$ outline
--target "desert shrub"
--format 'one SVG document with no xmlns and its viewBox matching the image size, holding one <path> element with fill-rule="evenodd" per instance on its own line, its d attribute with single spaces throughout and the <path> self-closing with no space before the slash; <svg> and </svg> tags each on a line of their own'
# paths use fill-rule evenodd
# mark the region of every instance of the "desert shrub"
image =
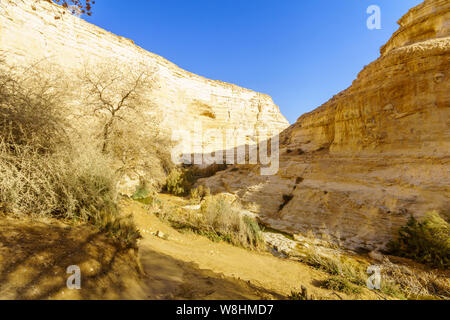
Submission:
<svg viewBox="0 0 450 320">
<path fill-rule="evenodd" d="M 194 177 L 191 170 L 179 168 L 174 168 L 176 169 L 171 170 L 167 178 L 166 185 L 166 190 L 170 193 L 179 196 L 183 196 L 188 194 L 191 189 L 194 182 Z"/>
<path fill-rule="evenodd" d="M 61 71 L 52 66 L 44 65 L 34 65 L 28 68 L 9 68 L 0 60 L 0 136 L 4 142 L 11 146 L 17 145 L 22 146 L 32 146 L 41 152 L 45 152 L 58 145 L 64 144 L 67 139 L 66 129 L 69 127 L 64 115 L 64 109 L 65 101 L 68 95 L 67 84 Z"/>
<path fill-rule="evenodd" d="M 12 214 L 46 217 L 50 216 L 65 219 L 69 221 L 86 222 L 94 224 L 109 235 L 118 240 L 127 244 L 131 244 L 130 239 L 136 239 L 137 230 L 133 224 L 120 216 L 117 204 L 117 194 L 116 190 L 117 178 L 110 166 L 110 161 L 101 155 L 87 152 L 70 154 L 65 150 L 49 154 L 43 154 L 29 147 L 14 146 L 14 152 L 10 151 L 11 147 L 3 142 L 0 146 L 0 202 L 5 211 Z"/>
<path fill-rule="evenodd" d="M 398 238 L 394 241 L 391 241 L 388 246 L 392 254 L 412 259 L 430 266 L 439 268 L 448 269 L 450 265 L 450 230 L 448 222 L 441 218 L 437 212 L 429 212 L 423 220 L 419 221 L 412 217 L 409 220 L 406 225 L 399 230 Z"/>
<path fill-rule="evenodd" d="M 306 296 L 301 292 L 295 291 L 291 291 L 290 295 L 288 297 L 289 300 L 298 301 L 304 301 L 308 300 L 308 297 Z"/>
<path fill-rule="evenodd" d="M 92 222 L 97 228 L 104 232 L 119 243 L 127 247 L 136 247 L 137 241 L 141 236 L 133 220 L 132 216 L 120 217 L 116 212 L 108 211 L 103 211 L 101 212 L 97 211 L 91 216 Z"/>
<path fill-rule="evenodd" d="M 359 262 L 351 258 L 340 255 L 329 254 L 325 255 L 320 253 L 312 249 L 310 250 L 305 250 L 301 259 L 301 261 L 313 267 L 326 272 L 332 275 L 344 277 L 354 284 L 359 285 L 365 285 L 367 278 L 366 270 L 368 265 Z"/>
<path fill-rule="evenodd" d="M 144 179 L 142 178 L 140 179 L 140 183 L 137 187 L 136 185 L 136 190 L 134 194 L 133 194 L 131 198 L 134 200 L 142 200 L 147 198 L 151 196 L 153 192 L 152 192 L 151 188 L 148 184 L 148 182 Z"/>
<path fill-rule="evenodd" d="M 203 168 L 196 166 L 192 166 L 180 168 L 173 168 L 169 173 L 167 177 L 166 184 L 164 189 L 168 192 L 177 196 L 187 196 L 190 192 L 197 180 L 202 178 L 206 178 L 212 176 L 218 172 L 226 169 L 228 165 L 215 164 L 210 165 L 210 166 Z"/>
<path fill-rule="evenodd" d="M 321 284 L 322 287 L 332 290 L 343 292 L 349 294 L 358 294 L 362 292 L 362 287 L 366 287 L 366 283 L 368 276 L 366 272 L 368 264 L 356 260 L 350 257 L 339 255 L 329 254 L 325 255 L 313 250 L 307 249 L 304 253 L 302 260 L 305 263 L 313 267 L 321 270 L 333 276 Z M 399 285 L 395 279 L 385 272 L 384 271 L 382 278 L 380 292 L 399 299 L 405 299 L 404 289 Z"/>
<path fill-rule="evenodd" d="M 210 196 L 211 193 L 209 188 L 208 188 L 201 185 L 196 188 L 192 189 L 191 188 L 190 197 L 193 201 L 199 202 Z"/>
<path fill-rule="evenodd" d="M 358 287 L 354 285 L 349 281 L 345 278 L 340 276 L 333 276 L 328 279 L 322 283 L 321 287 L 331 290 L 342 292 L 348 294 L 360 294 L 362 290 Z"/>
<path fill-rule="evenodd" d="M 264 241 L 261 230 L 256 220 L 251 217 L 242 215 L 240 207 L 220 195 L 218 196 L 207 196 L 203 202 L 199 213 L 186 212 L 178 208 L 162 208 L 156 213 L 161 220 L 169 222 L 175 228 L 181 230 L 188 230 L 207 237 L 213 241 L 224 241 L 234 245 L 254 250 L 259 250 L 264 248 Z"/>
<path fill-rule="evenodd" d="M 208 197 L 202 205 L 201 210 L 207 231 L 214 233 L 232 244 L 255 249 L 259 249 L 263 247 L 264 242 L 261 230 L 255 219 L 241 214 L 240 209 L 237 205 L 233 205 L 230 201 L 221 196 L 217 196 L 215 197 Z"/>
<path fill-rule="evenodd" d="M 389 259 L 385 259 L 381 265 L 382 276 L 380 292 L 398 299 L 404 299 L 412 297 L 423 297 L 430 296 L 446 298 L 450 297 L 450 286 L 446 275 L 435 272 L 416 270 L 404 265 L 394 264 Z M 366 262 L 355 259 L 351 257 L 329 253 L 325 254 L 320 253 L 317 249 L 302 249 L 302 254 L 301 261 L 311 266 L 326 272 L 334 277 L 338 277 L 350 283 L 358 286 L 365 287 L 368 276 L 366 272 L 368 265 Z M 332 283 L 326 284 L 331 287 Z"/>
<path fill-rule="evenodd" d="M 411 298 L 418 298 L 430 296 L 446 298 L 446 299 L 450 298 L 450 283 L 448 277 L 445 273 L 438 270 L 431 271 L 427 270 L 413 269 L 406 265 L 395 264 L 386 259 L 382 265 L 383 280 L 381 290 L 384 292 L 395 296 Z"/>
<path fill-rule="evenodd" d="M 70 129 L 64 115 L 67 96 L 64 76 L 50 68 L 43 69 L 36 65 L 19 72 L 15 70 L 8 73 L 4 65 L 0 65 L 0 206 L 8 214 L 63 218 L 70 222 L 87 222 L 97 226 L 109 235 L 127 245 L 134 245 L 138 232 L 131 220 L 120 216 L 117 204 L 117 174 L 108 155 L 99 152 L 91 142 L 85 144 L 78 138 L 76 145 L 67 133 Z"/>
</svg>

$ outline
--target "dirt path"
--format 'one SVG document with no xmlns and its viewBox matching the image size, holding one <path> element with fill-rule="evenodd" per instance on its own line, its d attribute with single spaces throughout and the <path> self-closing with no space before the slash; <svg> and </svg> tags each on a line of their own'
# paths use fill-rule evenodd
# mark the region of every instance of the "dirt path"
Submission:
<svg viewBox="0 0 450 320">
<path fill-rule="evenodd" d="M 339 299 L 333 292 L 320 288 L 319 283 L 329 277 L 327 274 L 300 263 L 275 257 L 268 253 L 258 253 L 232 246 L 224 242 L 219 243 L 213 242 L 206 238 L 192 233 L 180 233 L 145 210 L 141 204 L 134 202 L 128 204 L 125 209 L 127 213 L 134 215 L 136 222 L 144 237 L 140 243 L 140 257 L 143 269 L 150 277 L 150 288 L 154 282 L 152 276 L 175 279 L 169 283 L 174 286 L 169 291 L 176 291 L 175 286 L 186 293 L 176 295 L 184 298 L 205 299 L 224 299 L 236 297 L 274 299 L 286 298 L 293 291 L 300 291 L 302 285 L 307 287 L 309 292 L 320 298 L 329 299 Z M 369 290 L 358 297 L 350 296 L 340 293 L 341 298 L 362 298 L 377 299 Z M 168 240 L 152 235 L 158 231 L 168 236 Z M 154 260 L 154 253 L 164 256 L 161 261 Z M 162 196 L 163 201 L 174 201 L 168 196 Z M 227 280 L 228 286 L 224 286 L 220 279 Z M 162 277 L 160 270 L 164 272 Z M 231 283 L 238 285 L 233 287 Z"/>
<path fill-rule="evenodd" d="M 37 222 L 27 219 L 13 219 L 0 216 L 0 299 L 221 299 L 229 300 L 240 299 L 284 299 L 293 291 L 300 291 L 302 284 L 318 298 L 329 299 L 339 299 L 336 295 L 319 287 L 318 283 L 329 276 L 298 262 L 277 258 L 267 253 L 258 253 L 235 247 L 225 243 L 215 243 L 204 237 L 191 233 L 180 233 L 147 211 L 141 203 L 126 201 L 123 208 L 124 212 L 133 216 L 144 237 L 139 244 L 139 256 L 132 250 L 122 250 L 93 227 L 85 226 L 72 227 L 55 220 Z M 79 265 L 82 275 L 81 290 L 69 290 L 65 284 L 70 275 L 66 273 L 67 266 Z M 355 297 L 338 294 L 343 298 L 377 298 L 366 291 L 362 296 Z M 169 236 L 166 240 L 154 235 L 158 230 Z"/>
<path fill-rule="evenodd" d="M 119 299 L 138 298 L 142 296 L 144 291 L 138 285 L 139 274 L 136 254 L 132 251 L 120 249 L 109 239 L 92 227 L 88 226 L 82 226 L 72 227 L 55 220 L 43 221 L 35 221 L 27 218 L 15 219 L 0 216 L 0 299 Z M 74 265 L 79 266 L 81 270 L 81 290 L 68 290 L 66 283 L 71 274 L 66 273 L 68 267 Z"/>
</svg>

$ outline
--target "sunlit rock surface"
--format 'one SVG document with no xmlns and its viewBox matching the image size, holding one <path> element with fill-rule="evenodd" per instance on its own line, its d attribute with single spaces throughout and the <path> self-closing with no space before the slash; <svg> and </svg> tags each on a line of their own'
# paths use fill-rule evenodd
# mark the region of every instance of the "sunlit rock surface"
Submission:
<svg viewBox="0 0 450 320">
<path fill-rule="evenodd" d="M 201 182 L 216 192 L 226 191 L 238 195 L 249 209 L 259 214 L 261 220 L 275 228 L 295 234 L 310 231 L 351 248 L 382 249 L 411 215 L 420 217 L 430 210 L 438 210 L 444 215 L 450 215 L 450 39 L 450 2 L 443 0 L 428 0 L 408 12 L 400 21 L 401 28 L 382 49 L 380 58 L 364 68 L 351 86 L 314 111 L 304 115 L 281 135 L 281 150 L 280 169 L 277 175 L 268 177 L 261 176 L 257 167 L 249 166 L 228 170 Z"/>
<path fill-rule="evenodd" d="M 265 136 L 278 133 L 288 126 L 288 122 L 268 95 L 255 92 L 232 84 L 207 79 L 184 70 L 163 58 L 138 47 L 130 40 L 113 34 L 67 13 L 63 15 L 61 7 L 42 1 L 18 0 L 0 0 L 0 54 L 6 55 L 8 62 L 14 65 L 35 63 L 44 60 L 60 64 L 69 72 L 75 73 L 88 62 L 90 65 L 113 58 L 124 64 L 140 62 L 156 70 L 157 86 L 149 92 L 153 103 L 163 111 L 165 128 L 181 130 L 183 136 L 192 135 L 192 144 L 181 146 L 180 152 L 209 152 L 225 149 L 222 139 L 213 139 L 207 135 L 203 138 L 194 135 L 195 130 L 219 129 L 221 134 L 231 136 L 226 147 L 233 147 L 243 144 L 256 142 L 259 132 L 263 132 Z M 240 129 L 250 134 L 240 134 Z"/>
</svg>

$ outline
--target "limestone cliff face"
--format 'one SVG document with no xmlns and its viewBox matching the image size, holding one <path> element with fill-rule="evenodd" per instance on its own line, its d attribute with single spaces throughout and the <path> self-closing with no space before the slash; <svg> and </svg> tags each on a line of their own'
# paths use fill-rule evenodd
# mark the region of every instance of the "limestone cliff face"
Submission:
<svg viewBox="0 0 450 320">
<path fill-rule="evenodd" d="M 365 68 L 351 86 L 311 113 L 303 115 L 296 123 L 281 134 L 282 149 L 278 176 L 260 177 L 256 167 L 243 167 L 237 170 L 224 172 L 202 182 L 216 191 L 224 191 L 236 194 L 253 211 L 259 213 L 261 220 L 275 227 L 294 234 L 311 230 L 317 234 L 326 234 L 335 241 L 352 248 L 382 249 L 411 214 L 420 217 L 430 210 L 437 210 L 448 215 L 450 211 L 450 35 L 449 25 L 450 2 L 443 0 L 427 0 L 409 12 L 400 22 L 401 28 L 382 49 L 380 58 Z"/>
<path fill-rule="evenodd" d="M 9 62 L 15 64 L 35 62 L 44 58 L 63 66 L 68 70 L 75 71 L 88 60 L 91 64 L 109 58 L 114 58 L 124 63 L 142 62 L 157 69 L 158 87 L 149 93 L 154 103 L 162 109 L 166 120 L 165 125 L 170 129 L 181 129 L 189 132 L 201 126 L 205 128 L 215 128 L 232 131 L 240 129 L 261 129 L 276 134 L 287 127 L 288 123 L 270 97 L 265 95 L 230 84 L 206 79 L 181 69 L 158 55 L 148 52 L 137 46 L 130 40 L 115 35 L 69 14 L 61 15 L 61 8 L 43 1 L 17 0 L 0 0 L 0 54 L 6 54 Z M 194 141 L 195 146 L 212 152 L 223 147 L 213 140 Z M 235 144 L 240 144 L 257 139 L 254 135 L 249 137 L 237 137 Z"/>
</svg>

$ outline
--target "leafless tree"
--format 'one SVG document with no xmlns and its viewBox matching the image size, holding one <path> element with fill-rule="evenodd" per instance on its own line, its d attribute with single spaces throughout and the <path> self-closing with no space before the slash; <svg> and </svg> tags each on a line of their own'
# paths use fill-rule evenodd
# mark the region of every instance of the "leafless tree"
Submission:
<svg viewBox="0 0 450 320">
<path fill-rule="evenodd" d="M 151 97 L 153 89 L 157 86 L 156 69 L 147 66 L 143 63 L 125 64 L 114 59 L 110 59 L 98 64 L 85 64 L 81 77 L 82 85 L 84 92 L 84 100 L 88 113 L 100 120 L 101 126 L 99 134 L 101 151 L 106 154 L 111 154 L 120 164 L 118 170 L 125 174 L 131 171 L 135 173 L 143 169 L 147 172 L 152 171 L 152 179 L 156 176 L 162 176 L 169 165 L 169 140 L 161 128 L 162 113 L 152 101 Z M 159 168 L 158 173 L 155 173 L 155 168 Z"/>
<path fill-rule="evenodd" d="M 150 101 L 146 97 L 151 91 L 155 84 L 154 71 L 141 65 L 126 66 L 114 60 L 110 60 L 100 64 L 93 65 L 85 64 L 81 79 L 86 90 L 85 95 L 85 101 L 88 111 L 103 118 L 102 143 L 102 152 L 107 152 L 110 141 L 115 125 L 121 122 L 127 122 L 131 120 L 130 116 L 143 116 L 145 108 L 151 109 Z"/>
</svg>

